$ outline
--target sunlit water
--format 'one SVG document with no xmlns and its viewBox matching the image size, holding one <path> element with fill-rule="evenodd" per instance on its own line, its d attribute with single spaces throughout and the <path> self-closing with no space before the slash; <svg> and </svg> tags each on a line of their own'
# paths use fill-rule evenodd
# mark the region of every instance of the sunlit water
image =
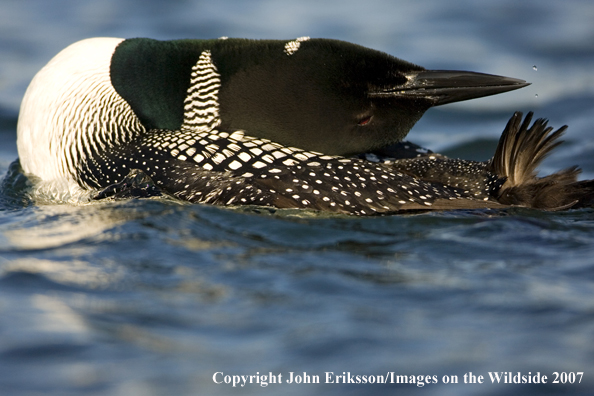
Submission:
<svg viewBox="0 0 594 396">
<path fill-rule="evenodd" d="M 283 383 L 291 373 L 317 375 L 323 383 L 327 372 L 372 375 L 436 376 L 438 384 L 282 384 L 238 386 L 242 394 L 421 394 L 426 395 L 592 394 L 594 377 L 594 209 L 552 213 L 518 209 L 502 211 L 467 211 L 370 218 L 320 215 L 305 212 L 217 208 L 159 199 L 64 203 L 33 193 L 24 177 L 10 172 L 0 191 L 0 395 L 227 395 L 239 391 L 231 385 L 214 383 L 213 376 L 282 373 Z M 594 72 L 594 5 L 588 1 L 313 2 L 99 1 L 5 1 L 0 8 L 0 169 L 4 175 L 17 157 L 15 141 L 18 104 L 30 79 L 54 54 L 73 41 L 92 36 L 175 38 L 247 37 L 258 38 L 331 37 L 359 43 L 434 69 L 455 68 L 507 75 L 532 81 L 531 87 L 511 93 L 431 110 L 408 136 L 413 141 L 456 157 L 489 159 L 505 123 L 514 110 L 534 110 L 537 117 L 548 117 L 553 126 L 570 125 L 565 142 L 541 167 L 543 174 L 579 163 L 587 178 L 594 178 Z M 489 371 L 548 375 L 548 385 L 490 384 Z M 582 384 L 552 384 L 554 372 L 583 372 Z M 484 376 L 485 384 L 463 384 L 465 372 Z M 443 376 L 458 376 L 459 385 L 443 384 Z"/>
</svg>

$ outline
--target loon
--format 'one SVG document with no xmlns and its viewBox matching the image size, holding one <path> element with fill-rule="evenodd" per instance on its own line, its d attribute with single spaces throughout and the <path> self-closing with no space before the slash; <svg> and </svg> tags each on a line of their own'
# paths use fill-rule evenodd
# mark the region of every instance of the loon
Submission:
<svg viewBox="0 0 594 396">
<path fill-rule="evenodd" d="M 514 114 L 505 129 L 492 161 L 482 162 L 449 159 L 403 140 L 413 126 L 430 107 L 514 90 L 529 85 L 523 80 L 474 72 L 430 70 L 368 48 L 337 40 L 302 37 L 292 40 L 262 40 L 232 39 L 159 41 L 151 39 L 91 38 L 74 43 L 59 53 L 35 75 L 22 100 L 17 129 L 17 145 L 22 171 L 46 182 L 66 183 L 70 188 L 102 191 L 95 197 L 102 198 L 140 182 L 186 201 L 229 206 L 246 205 L 309 209 L 359 215 L 399 213 L 404 211 L 488 208 L 503 208 L 513 205 L 555 210 L 587 205 L 594 194 L 594 181 L 577 181 L 577 166 L 543 178 L 536 177 L 535 168 L 556 145 L 566 126 L 554 132 L 541 118 L 531 125 L 532 115 Z"/>
</svg>

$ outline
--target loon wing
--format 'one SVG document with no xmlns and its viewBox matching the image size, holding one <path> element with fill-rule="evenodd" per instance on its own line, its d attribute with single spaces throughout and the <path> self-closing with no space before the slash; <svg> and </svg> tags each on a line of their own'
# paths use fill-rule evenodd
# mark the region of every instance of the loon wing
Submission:
<svg viewBox="0 0 594 396">
<path fill-rule="evenodd" d="M 200 133 L 190 130 L 153 130 L 140 137 L 140 141 L 102 155 L 94 163 L 93 173 L 89 180 L 119 181 L 126 176 L 124 170 L 139 169 L 153 180 L 156 186 L 179 198 L 193 202 L 226 205 L 260 205 L 284 208 L 305 208 L 343 213 L 360 214 L 389 213 L 408 210 L 496 208 L 504 207 L 496 202 L 476 198 L 465 189 L 424 181 L 399 171 L 392 166 L 356 158 L 346 158 L 285 147 L 269 141 L 245 136 L 242 131 L 226 132 L 215 130 Z"/>
</svg>

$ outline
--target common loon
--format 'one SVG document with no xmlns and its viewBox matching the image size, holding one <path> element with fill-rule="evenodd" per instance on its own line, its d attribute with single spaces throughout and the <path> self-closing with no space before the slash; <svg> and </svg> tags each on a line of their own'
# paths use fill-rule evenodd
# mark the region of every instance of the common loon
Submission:
<svg viewBox="0 0 594 396">
<path fill-rule="evenodd" d="M 565 127 L 551 134 L 544 120 L 538 120 L 530 127 L 531 113 L 523 123 L 519 112 L 509 121 L 493 159 L 484 163 L 447 158 L 401 141 L 429 107 L 510 91 L 529 85 L 523 80 L 472 72 L 428 70 L 384 53 L 341 41 L 303 37 L 289 41 L 233 39 L 160 41 L 149 39 L 93 38 L 74 43 L 55 56 L 33 79 L 20 106 L 17 145 L 23 171 L 47 182 L 56 181 L 86 189 L 104 189 L 97 197 L 102 197 L 135 180 L 151 180 L 161 190 L 187 201 L 223 205 L 260 205 L 281 208 L 305 208 L 360 215 L 380 214 L 423 209 L 501 208 L 516 205 L 546 209 L 563 209 L 585 204 L 592 196 L 593 181 L 577 182 L 577 167 L 542 178 L 536 178 L 534 168 L 556 144 Z"/>
</svg>

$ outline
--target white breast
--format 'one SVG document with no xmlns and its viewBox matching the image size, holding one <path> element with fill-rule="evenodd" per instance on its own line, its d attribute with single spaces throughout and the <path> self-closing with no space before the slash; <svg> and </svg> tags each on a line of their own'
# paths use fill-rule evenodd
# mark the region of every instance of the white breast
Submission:
<svg viewBox="0 0 594 396">
<path fill-rule="evenodd" d="M 131 108 L 117 93 L 111 84 L 109 72 L 111 59 L 115 49 L 123 39 L 115 38 L 94 38 L 81 41 L 71 45 L 59 53 L 34 77 L 27 90 L 21 105 L 17 130 L 17 144 L 21 165 L 26 173 L 35 175 L 45 181 L 57 181 L 75 184 L 77 169 L 89 154 L 106 149 L 107 146 L 129 139 L 134 134 L 144 130 Z"/>
</svg>

